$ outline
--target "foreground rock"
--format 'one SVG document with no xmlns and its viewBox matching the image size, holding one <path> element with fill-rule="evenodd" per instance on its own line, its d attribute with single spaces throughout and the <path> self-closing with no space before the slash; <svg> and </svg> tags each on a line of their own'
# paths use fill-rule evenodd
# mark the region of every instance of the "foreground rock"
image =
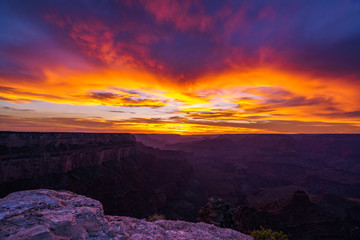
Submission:
<svg viewBox="0 0 360 240">
<path fill-rule="evenodd" d="M 39 239 L 215 239 L 227 239 L 248 240 L 252 239 L 251 237 L 230 229 L 223 229 L 204 223 L 192 223 L 180 221 L 176 221 L 162 220 L 150 223 L 142 220 L 126 217 L 108 216 L 104 215 L 102 204 L 98 201 L 66 191 L 40 190 L 15 192 L 0 200 L 0 239 L 30 239 L 34 240 Z"/>
</svg>

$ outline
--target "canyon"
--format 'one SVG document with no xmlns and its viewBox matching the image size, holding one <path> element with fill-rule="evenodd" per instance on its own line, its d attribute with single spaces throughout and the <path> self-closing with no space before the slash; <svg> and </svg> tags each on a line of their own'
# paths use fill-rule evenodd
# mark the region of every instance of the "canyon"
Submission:
<svg viewBox="0 0 360 240">
<path fill-rule="evenodd" d="M 142 134 L 61 133 L 36 133 L 0 132 L 0 198 L 13 192 L 34 189 L 66 190 L 98 200 L 103 204 L 105 214 L 140 218 L 146 218 L 154 214 L 160 214 L 171 220 L 181 220 L 193 222 L 199 220 L 221 227 L 227 227 L 249 234 L 262 226 L 286 233 L 290 239 L 352 239 L 360 237 L 360 220 L 357 216 L 360 211 L 360 135 L 332 134 L 299 134 L 295 135 L 275 134 L 213 135 L 182 136 L 178 135 Z"/>
<path fill-rule="evenodd" d="M 246 201 L 253 204 L 275 200 L 279 198 L 291 196 L 293 192 L 299 189 L 305 190 L 311 195 L 319 195 L 330 193 L 343 197 L 360 199 L 360 134 L 297 134 L 293 135 L 279 134 L 258 134 L 191 136 L 174 135 L 169 141 L 167 136 L 157 135 L 136 135 L 137 140 L 147 145 L 158 148 L 183 152 L 199 178 L 206 189 L 227 201 L 234 204 Z"/>
<path fill-rule="evenodd" d="M 196 210 L 207 199 L 194 175 L 191 165 L 180 155 L 171 151 L 164 151 L 145 146 L 136 142 L 135 137 L 129 134 L 62 133 L 25 133 L 4 132 L 0 134 L 0 198 L 12 192 L 30 189 L 46 188 L 58 190 L 68 190 L 94 198 L 102 202 L 106 214 L 117 215 L 122 215 L 142 218 L 157 213 L 165 214 L 168 219 L 179 219 L 194 220 L 197 216 Z"/>
<path fill-rule="evenodd" d="M 360 203 L 360 135 L 356 134 L 257 134 L 194 136 L 173 135 L 170 139 L 167 135 L 139 135 L 135 138 L 145 144 L 158 148 L 183 152 L 193 168 L 205 191 L 216 199 L 206 204 L 214 209 L 206 209 L 208 216 L 201 218 L 207 222 L 229 226 L 233 225 L 229 212 L 232 207 L 237 209 L 233 211 L 237 229 L 248 234 L 262 226 L 286 233 L 290 239 L 360 239 L 360 221 L 359 217 Z"/>
</svg>

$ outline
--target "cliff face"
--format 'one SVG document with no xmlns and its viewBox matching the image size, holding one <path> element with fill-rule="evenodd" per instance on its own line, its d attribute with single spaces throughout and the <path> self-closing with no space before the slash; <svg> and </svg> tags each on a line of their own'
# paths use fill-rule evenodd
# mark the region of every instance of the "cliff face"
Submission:
<svg viewBox="0 0 360 240">
<path fill-rule="evenodd" d="M 129 159 L 134 159 L 136 154 L 135 147 L 136 142 L 134 136 L 127 134 L 107 134 L 85 133 L 22 133 L 0 132 L 0 182 L 6 182 L 43 176 L 50 174 L 67 173 L 75 169 L 94 166 L 98 166 L 109 161 L 116 161 L 120 162 Z"/>
<path fill-rule="evenodd" d="M 236 225 L 234 215 L 235 208 L 221 199 L 210 197 L 206 205 L 200 209 L 199 214 L 198 221 L 199 221 L 212 224 L 219 227 L 231 228 L 236 229 Z"/>
<path fill-rule="evenodd" d="M 319 202 L 312 202 L 309 198 L 306 192 L 299 190 L 294 192 L 292 197 L 287 199 L 282 199 L 256 208 L 243 205 L 239 206 L 235 212 L 235 218 L 240 231 L 248 233 L 261 227 L 270 228 L 277 231 L 284 231 L 289 237 L 289 239 L 300 240 L 331 239 L 360 239 L 360 231 L 359 229 L 360 219 L 358 214 L 360 210 L 360 205 L 359 203 L 329 194 L 324 195 Z"/>
<path fill-rule="evenodd" d="M 202 140 L 193 140 L 180 136 L 185 140 L 178 140 L 178 143 L 166 145 L 167 141 L 160 136 L 151 136 L 154 141 L 161 142 L 169 149 L 187 152 L 188 157 L 204 187 L 211 193 L 233 204 L 246 199 L 253 203 L 262 201 L 267 202 L 286 197 L 297 189 L 303 189 L 312 194 L 319 195 L 329 193 L 335 194 L 343 197 L 360 198 L 360 134 L 354 134 L 293 135 L 271 134 L 240 134 L 234 135 L 204 136 Z"/>
<path fill-rule="evenodd" d="M 180 221 L 174 221 L 162 220 L 150 223 L 143 220 L 125 217 L 108 216 L 104 215 L 101 203 L 95 200 L 69 192 L 46 190 L 44 189 L 12 193 L 8 196 L 0 200 L 0 238 L 9 240 L 14 239 L 40 239 L 44 240 L 53 239 L 139 239 L 155 240 L 166 239 L 170 240 L 175 239 L 201 239 L 224 240 L 228 239 L 245 240 L 251 240 L 251 237 L 230 229 L 223 229 L 210 225 L 202 223 L 191 223 Z"/>
<path fill-rule="evenodd" d="M 101 201 L 107 214 L 137 217 L 146 217 L 155 213 L 165 214 L 168 219 L 195 219 L 197 210 L 203 203 L 203 191 L 194 177 L 192 168 L 188 162 L 184 160 L 179 152 L 173 151 L 164 151 L 147 147 L 137 143 L 133 135 L 127 134 L 58 133 L 21 133 L 1 132 L 0 137 L 0 198 L 11 192 L 30 189 L 47 188 L 57 190 L 69 190 Z"/>
</svg>

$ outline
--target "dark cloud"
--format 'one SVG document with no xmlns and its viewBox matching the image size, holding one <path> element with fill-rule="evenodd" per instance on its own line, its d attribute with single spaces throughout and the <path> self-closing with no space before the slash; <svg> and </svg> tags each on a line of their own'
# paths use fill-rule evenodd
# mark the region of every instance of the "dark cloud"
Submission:
<svg viewBox="0 0 360 240">
<path fill-rule="evenodd" d="M 95 99 L 105 100 L 112 99 L 119 97 L 121 97 L 121 95 L 114 94 L 109 92 L 94 92 L 90 94 L 90 98 L 91 97 Z"/>
<path fill-rule="evenodd" d="M 11 99 L 3 97 L 0 96 L 0 100 L 3 101 L 11 101 Z"/>
<path fill-rule="evenodd" d="M 318 121 L 306 122 L 299 121 L 279 120 L 263 120 L 247 122 L 229 122 L 225 120 L 190 120 L 186 118 L 178 117 L 170 117 L 169 119 L 153 118 L 133 118 L 126 120 L 120 121 L 116 121 L 116 123 L 140 123 L 155 124 L 170 123 L 193 124 L 201 126 L 220 127 L 225 127 L 238 128 L 238 131 L 241 132 L 245 129 L 254 130 L 263 130 L 272 132 L 289 133 L 360 133 L 360 127 L 349 123 L 330 123 Z"/>
<path fill-rule="evenodd" d="M 317 114 L 320 116 L 324 116 L 333 118 L 342 119 L 352 119 L 359 120 L 360 118 L 360 110 L 356 111 L 352 111 L 348 112 L 344 111 L 339 111 L 337 108 L 337 111 L 335 111 L 328 113 L 321 113 Z"/>
<path fill-rule="evenodd" d="M 107 112 L 120 113 L 126 113 L 135 114 L 137 113 L 133 112 L 129 111 L 131 112 L 127 111 L 115 110 L 111 110 Z"/>
<path fill-rule="evenodd" d="M 24 91 L 20 89 L 10 87 L 0 86 L 0 94 L 2 93 L 18 95 L 22 96 L 35 97 L 44 97 L 50 99 L 66 99 L 63 97 L 51 94 L 47 94 L 28 92 L 30 91 Z M 32 100 L 20 99 L 14 99 L 16 100 L 11 99 L 10 101 L 22 100 L 26 101 L 30 101 Z"/>
<path fill-rule="evenodd" d="M 0 4 L 0 100 L 18 103 L 22 102 L 41 101 L 74 105 L 104 105 L 118 107 L 107 112 L 120 113 L 131 113 L 129 107 L 141 107 L 139 116 L 147 116 L 151 113 L 178 117 L 162 118 L 135 118 L 118 121 L 101 121 L 95 116 L 87 120 L 80 118 L 29 118 L 3 117 L 2 127 L 5 123 L 22 128 L 33 126 L 40 129 L 41 124 L 64 129 L 74 128 L 83 131 L 86 127 L 114 129 L 119 126 L 157 124 L 156 129 L 169 124 L 191 124 L 201 126 L 223 127 L 285 132 L 342 132 L 358 132 L 358 127 L 349 123 L 324 123 L 313 119 L 329 120 L 333 118 L 346 122 L 359 119 L 356 91 L 359 87 L 360 71 L 360 2 L 355 0 L 343 1 L 253 1 L 175 0 L 171 1 L 115 0 L 100 1 L 78 0 L 69 1 L 55 0 L 35 0 L 31 1 L 13 0 L 2 0 Z M 1 107 L 2 111 L 28 111 L 20 108 Z M 286 121 L 298 117 L 309 122 Z M 158 88 L 160 93 L 152 94 L 150 89 Z M 199 105 L 204 105 L 208 111 L 202 111 Z M 280 116 L 282 121 L 272 119 Z M 248 86 L 274 86 L 270 87 L 252 87 Z M 227 110 L 230 106 L 237 109 Z"/>
<path fill-rule="evenodd" d="M 25 130 L 31 129 L 34 131 L 44 131 L 45 128 L 47 132 L 48 131 L 87 131 L 91 132 L 102 131 L 106 131 L 113 127 L 113 123 L 107 122 L 88 119 L 75 118 L 57 117 L 44 118 L 28 117 L 29 118 L 11 116 L 9 115 L 0 115 L 0 129 L 17 130 Z"/>
<path fill-rule="evenodd" d="M 189 112 L 185 112 L 187 117 L 194 119 L 211 119 L 226 118 L 235 117 L 233 116 L 237 113 L 232 110 L 227 110 L 229 111 L 223 110 L 221 111 L 205 111 Z"/>
<path fill-rule="evenodd" d="M 108 92 L 92 92 L 88 94 L 90 95 L 84 96 L 80 96 L 80 98 L 91 99 L 99 100 L 99 103 L 105 105 L 119 106 L 126 107 L 139 107 L 154 108 L 152 109 L 159 108 L 165 106 L 166 101 L 161 101 L 157 99 L 153 98 L 140 97 L 138 93 L 131 92 L 133 93 L 126 92 L 119 94 Z"/>
<path fill-rule="evenodd" d="M 79 0 L 75 1 L 46 1 L 42 0 L 26 1 L 2 1 L 0 23 L 3 33 L 0 38 L 0 52 L 4 55 L 0 62 L 0 75 L 4 77 L 38 79 L 43 79 L 42 65 L 60 65 L 80 69 L 88 69 L 96 65 L 111 65 L 115 64 L 126 65 L 159 73 L 172 75 L 176 81 L 190 81 L 202 74 L 230 69 L 235 66 L 244 66 L 277 62 L 282 66 L 324 74 L 334 74 L 338 76 L 359 76 L 360 26 L 359 3 L 355 1 L 331 1 L 325 4 L 320 1 L 304 1 L 298 2 L 290 1 L 269 3 L 261 1 L 94 1 Z M 266 55 L 266 49 L 270 50 Z"/>
<path fill-rule="evenodd" d="M 249 88 L 244 92 L 254 94 L 260 95 L 263 99 L 261 102 L 261 106 L 252 107 L 243 109 L 248 113 L 258 113 L 275 112 L 273 111 L 289 108 L 305 107 L 309 107 L 313 106 L 315 109 L 330 112 L 338 111 L 338 103 L 331 97 L 319 95 L 313 96 L 305 96 L 293 93 L 293 92 L 277 87 L 258 87 L 254 88 Z M 246 99 L 254 100 L 254 98 L 241 98 Z M 243 108 L 240 104 L 238 108 Z"/>
<path fill-rule="evenodd" d="M 126 113 L 126 112 L 119 110 L 112 110 L 107 112 L 121 113 Z"/>
<path fill-rule="evenodd" d="M 278 98 L 275 94 L 274 98 L 267 101 L 264 104 L 274 107 L 291 107 L 308 106 L 312 106 L 316 105 L 323 106 L 336 106 L 336 104 L 331 98 L 321 97 L 323 96 L 314 97 L 296 96 L 292 96 L 286 99 L 282 99 Z"/>
<path fill-rule="evenodd" d="M 30 109 L 21 109 L 15 108 L 5 106 L 1 107 L 1 108 L 5 110 L 16 111 L 25 112 L 34 111 L 36 110 Z"/>
<path fill-rule="evenodd" d="M 228 122 L 224 120 L 218 120 L 214 121 L 206 120 L 191 120 L 179 117 L 172 117 L 168 119 L 156 118 L 133 118 L 116 121 L 92 119 L 73 118 L 61 117 L 37 118 L 35 117 L 21 118 L 4 114 L 0 116 L 0 128 L 10 130 L 18 130 L 18 131 L 30 129 L 33 131 L 42 131 L 46 128 L 46 131 L 70 131 L 93 132 L 113 132 L 128 131 L 128 126 L 135 126 L 138 124 L 154 124 L 173 123 L 188 124 L 209 127 L 231 127 L 235 131 L 243 132 L 244 129 L 255 130 L 263 130 L 272 132 L 293 133 L 360 133 L 360 127 L 358 126 L 347 123 L 335 123 L 317 122 L 287 121 L 277 120 L 244 122 Z M 140 131 L 144 132 L 148 131 L 145 129 L 140 129 Z"/>
<path fill-rule="evenodd" d="M 286 64 L 290 67 L 301 71 L 305 70 L 322 76 L 345 77 L 350 77 L 357 81 L 360 77 L 360 70 L 358 66 L 360 66 L 360 60 L 358 56 L 360 55 L 360 31 L 352 36 L 347 36 L 346 38 L 332 44 L 318 43 L 309 46 L 305 46 L 293 51 L 290 61 Z"/>
</svg>

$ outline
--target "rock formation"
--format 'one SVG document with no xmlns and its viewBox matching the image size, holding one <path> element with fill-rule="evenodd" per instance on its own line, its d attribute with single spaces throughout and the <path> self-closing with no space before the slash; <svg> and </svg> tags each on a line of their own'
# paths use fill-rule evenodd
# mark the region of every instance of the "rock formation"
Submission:
<svg viewBox="0 0 360 240">
<path fill-rule="evenodd" d="M 234 215 L 235 208 L 229 204 L 223 201 L 222 199 L 212 197 L 208 199 L 208 201 L 206 205 L 200 209 L 199 214 L 198 221 L 213 224 L 216 226 L 226 228 L 235 228 L 236 226 Z"/>
<path fill-rule="evenodd" d="M 67 190 L 93 198 L 102 202 L 106 213 L 113 215 L 122 215 L 142 218 L 157 213 L 165 214 L 168 219 L 178 219 L 195 220 L 197 216 L 197 211 L 206 199 L 201 187 L 194 176 L 192 167 L 182 156 L 178 151 L 164 151 L 144 146 L 136 142 L 134 136 L 130 134 L 64 133 L 30 133 L 0 132 L 0 197 L 15 191 L 43 188 L 58 190 Z"/>
<path fill-rule="evenodd" d="M 360 204 L 356 202 L 347 200 L 331 195 L 324 195 L 319 202 L 312 202 L 306 192 L 299 190 L 294 192 L 292 197 L 288 199 L 282 199 L 278 201 L 261 206 L 255 207 L 251 207 L 244 205 L 238 207 L 235 212 L 235 218 L 240 231 L 248 233 L 261 227 L 270 228 L 276 231 L 282 231 L 288 235 L 289 239 L 300 240 L 331 239 L 360 239 L 360 219 L 358 214 L 360 211 Z"/>
<path fill-rule="evenodd" d="M 37 178 L 48 175 L 61 173 L 62 174 L 67 173 L 76 169 L 97 166 L 101 165 L 111 160 L 114 160 L 119 162 L 134 159 L 136 154 L 135 147 L 136 142 L 135 137 L 130 134 L 108 134 L 86 133 L 30 133 L 0 132 L 0 183 L 16 181 L 23 179 Z"/>
<path fill-rule="evenodd" d="M 217 196 L 234 205 L 239 206 L 235 214 L 237 225 L 242 232 L 248 233 L 262 226 L 287 233 L 291 239 L 314 239 L 318 238 L 345 239 L 360 239 L 360 209 L 359 205 L 360 193 L 360 147 L 360 135 L 282 135 L 276 134 L 250 135 L 190 136 L 163 136 L 157 135 L 137 137 L 147 144 L 151 144 L 156 148 L 148 147 L 135 141 L 133 135 L 127 134 L 46 133 L 30 133 L 0 132 L 0 198 L 14 191 L 43 188 L 72 191 L 101 201 L 106 214 L 143 218 L 156 214 L 165 215 L 167 219 L 195 221 L 200 207 L 205 205 L 207 196 Z M 208 222 L 227 227 L 233 226 L 223 223 L 224 219 L 230 219 L 222 211 L 229 211 L 214 204 L 203 209 Z M 289 198 L 296 189 L 303 189 L 310 194 L 311 198 L 304 192 L 299 191 Z M 155 147 L 166 147 L 166 151 Z"/>
<path fill-rule="evenodd" d="M 71 192 L 47 190 L 43 189 L 18 192 L 13 193 L 0 200 L 0 239 L 27 239 L 31 240 L 64 239 L 139 239 L 158 240 L 165 239 L 169 240 L 174 239 L 201 239 L 224 240 L 228 239 L 245 240 L 251 240 L 251 237 L 230 229 L 223 229 L 204 223 L 191 223 L 180 221 L 160 220 L 152 223 L 146 221 L 128 217 L 106 216 L 103 212 L 102 204 L 95 200 Z"/>
<path fill-rule="evenodd" d="M 211 195 L 215 195 L 234 205 L 243 200 L 244 196 L 252 202 L 261 201 L 267 202 L 286 197 L 297 189 L 304 189 L 311 194 L 320 195 L 327 193 L 335 194 L 343 197 L 360 198 L 360 134 L 298 134 L 294 135 L 288 134 L 237 134 L 231 135 L 205 136 L 201 139 L 190 139 L 186 136 L 180 136 L 177 144 L 166 144 L 166 149 L 170 149 L 187 152 L 189 159 L 204 187 Z M 166 138 L 159 135 L 154 135 L 150 138 L 160 142 L 167 143 Z"/>
</svg>

